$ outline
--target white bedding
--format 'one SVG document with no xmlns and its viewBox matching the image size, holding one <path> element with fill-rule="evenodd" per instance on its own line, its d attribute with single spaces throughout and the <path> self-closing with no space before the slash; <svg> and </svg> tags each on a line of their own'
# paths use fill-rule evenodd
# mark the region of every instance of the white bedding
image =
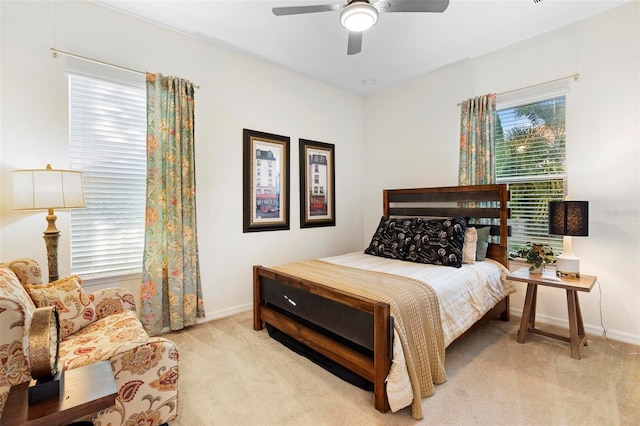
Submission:
<svg viewBox="0 0 640 426">
<path fill-rule="evenodd" d="M 462 268 L 457 268 L 422 264 L 379 257 L 357 252 L 326 258 L 320 260 L 340 265 L 388 273 L 409 277 L 425 282 L 435 290 L 438 296 L 445 346 L 447 346 L 458 337 L 507 295 L 515 292 L 515 287 L 505 279 L 508 271 L 503 265 L 490 259 L 472 264 L 463 264 Z M 413 397 L 401 347 L 397 335 L 394 339 L 394 358 L 387 381 L 387 392 L 391 408 L 394 412 L 411 404 Z"/>
</svg>

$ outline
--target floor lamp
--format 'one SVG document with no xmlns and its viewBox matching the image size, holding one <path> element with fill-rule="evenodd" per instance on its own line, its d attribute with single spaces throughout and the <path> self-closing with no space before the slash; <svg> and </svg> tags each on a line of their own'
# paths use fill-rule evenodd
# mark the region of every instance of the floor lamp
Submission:
<svg viewBox="0 0 640 426">
<path fill-rule="evenodd" d="M 54 210 L 77 208 L 85 208 L 82 180 L 82 174 L 78 171 L 53 169 L 49 163 L 45 169 L 37 169 L 17 170 L 13 172 L 13 209 L 21 211 L 31 211 L 48 210 L 46 218 L 48 226 L 44 233 L 44 238 L 47 251 L 49 283 L 58 279 L 57 247 L 60 233 L 55 224 L 57 217 L 54 213 Z"/>
</svg>

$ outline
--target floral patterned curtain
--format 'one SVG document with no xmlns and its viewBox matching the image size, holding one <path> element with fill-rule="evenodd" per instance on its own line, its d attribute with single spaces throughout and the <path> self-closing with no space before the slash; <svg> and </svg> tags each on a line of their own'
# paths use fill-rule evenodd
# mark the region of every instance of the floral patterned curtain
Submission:
<svg viewBox="0 0 640 426">
<path fill-rule="evenodd" d="M 462 102 L 461 111 L 460 155 L 459 164 L 459 185 L 473 185 L 492 184 L 496 182 L 495 163 L 495 144 L 494 135 L 495 131 L 496 99 L 495 93 L 482 96 Z"/>
<path fill-rule="evenodd" d="M 175 331 L 194 324 L 204 315 L 197 245 L 195 185 L 194 134 L 194 84 L 182 79 L 147 73 L 146 79 L 147 97 L 147 193 L 145 243 L 143 258 L 143 281 L 141 291 L 141 320 L 146 330 L 153 335 L 159 333 L 165 326 Z"/>
</svg>

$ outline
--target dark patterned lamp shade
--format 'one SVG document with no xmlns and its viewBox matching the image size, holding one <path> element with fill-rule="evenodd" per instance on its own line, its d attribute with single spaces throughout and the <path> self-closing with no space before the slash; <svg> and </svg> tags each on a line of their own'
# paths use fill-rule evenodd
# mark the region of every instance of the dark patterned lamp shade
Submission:
<svg viewBox="0 0 640 426">
<path fill-rule="evenodd" d="M 568 236 L 588 236 L 588 201 L 549 201 L 549 226 L 548 230 L 549 234 Z"/>
<path fill-rule="evenodd" d="M 572 236 L 588 236 L 588 202 L 584 201 L 551 201 L 549 204 L 549 234 L 563 235 L 563 248 L 562 253 L 556 259 L 556 274 L 563 276 L 569 276 L 580 277 L 580 272 L 579 259 L 573 254 L 572 241 Z"/>
</svg>

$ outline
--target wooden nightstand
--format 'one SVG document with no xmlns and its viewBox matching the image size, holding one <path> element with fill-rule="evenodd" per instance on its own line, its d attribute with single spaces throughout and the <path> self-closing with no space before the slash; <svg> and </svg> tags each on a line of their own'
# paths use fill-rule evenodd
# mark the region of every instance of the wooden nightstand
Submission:
<svg viewBox="0 0 640 426">
<path fill-rule="evenodd" d="M 23 425 L 65 425 L 80 417 L 84 416 L 114 405 L 117 391 L 109 361 L 101 361 L 89 365 L 65 371 L 64 387 L 59 397 L 41 401 L 35 404 L 29 405 L 28 400 L 28 381 L 11 387 L 2 415 L 1 422 L 2 426 Z"/>
<path fill-rule="evenodd" d="M 576 278 L 568 277 L 556 277 L 537 274 L 530 274 L 527 268 L 522 268 L 506 276 L 507 280 L 527 283 L 527 289 L 520 327 L 518 334 L 518 342 L 523 343 L 527 332 L 538 334 L 566 341 L 571 344 L 571 356 L 576 359 L 580 359 L 580 348 L 587 345 L 587 338 L 585 334 L 578 298 L 578 291 L 590 292 L 596 281 L 597 276 L 582 275 Z M 567 294 L 568 314 L 570 337 L 562 336 L 535 328 L 537 288 L 540 285 L 565 289 Z"/>
</svg>

